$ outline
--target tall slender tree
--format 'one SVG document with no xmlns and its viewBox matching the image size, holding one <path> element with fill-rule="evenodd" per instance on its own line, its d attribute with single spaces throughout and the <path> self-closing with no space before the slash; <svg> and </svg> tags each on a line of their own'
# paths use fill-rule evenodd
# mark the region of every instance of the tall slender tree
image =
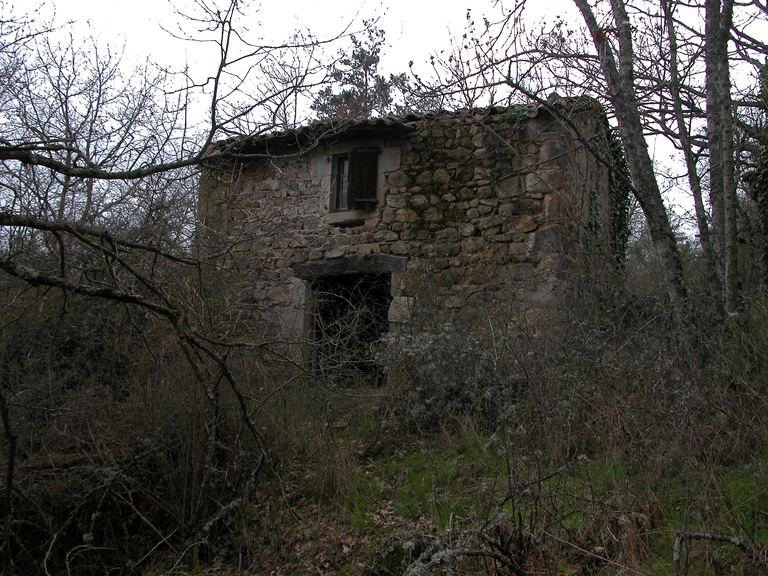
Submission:
<svg viewBox="0 0 768 576">
<path fill-rule="evenodd" d="M 684 319 L 688 296 L 682 263 L 675 236 L 671 227 L 644 135 L 644 128 L 636 93 L 634 64 L 635 60 L 631 24 L 623 0 L 610 0 L 615 28 L 609 30 L 599 25 L 593 11 L 586 0 L 574 0 L 582 15 L 593 40 L 608 92 L 607 96 L 615 111 L 636 197 L 647 219 L 652 240 L 662 262 L 671 301 L 675 304 L 680 318 Z M 618 40 L 618 65 L 614 49 L 608 41 L 608 33 L 616 33 Z"/>
<path fill-rule="evenodd" d="M 732 114 L 728 46 L 733 18 L 733 0 L 705 0 L 705 13 L 706 110 L 710 180 L 710 202 L 712 207 L 717 243 L 723 264 L 723 273 L 725 289 L 724 302 L 726 311 L 733 314 L 736 310 L 738 297 L 737 250 L 737 200 L 734 167 L 733 118 Z"/>
</svg>

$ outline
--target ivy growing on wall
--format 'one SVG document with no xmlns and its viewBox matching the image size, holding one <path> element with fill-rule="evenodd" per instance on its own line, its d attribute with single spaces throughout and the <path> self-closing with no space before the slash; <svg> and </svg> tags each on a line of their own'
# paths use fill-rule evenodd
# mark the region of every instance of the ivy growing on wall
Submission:
<svg viewBox="0 0 768 576">
<path fill-rule="evenodd" d="M 608 145 L 613 167 L 609 172 L 609 188 L 610 208 L 613 225 L 611 240 L 611 250 L 614 261 L 615 271 L 619 274 L 623 274 L 625 267 L 628 243 L 630 235 L 630 222 L 629 211 L 631 195 L 631 179 L 628 167 L 621 143 L 614 132 L 609 129 L 607 133 Z"/>
<path fill-rule="evenodd" d="M 768 127 L 763 126 L 758 136 L 759 147 L 756 168 L 751 176 L 753 198 L 757 202 L 759 213 L 761 229 L 761 245 L 763 269 L 763 285 L 768 287 Z M 763 114 L 768 115 L 768 65 L 764 65 L 761 70 L 761 84 L 758 102 Z"/>
<path fill-rule="evenodd" d="M 609 173 L 609 204 L 611 229 L 610 248 L 614 271 L 617 275 L 623 275 L 625 268 L 630 231 L 629 211 L 631 195 L 631 179 L 621 143 L 615 133 L 605 120 L 602 130 L 602 134 L 597 138 L 599 153 L 605 153 L 610 158 L 611 166 Z M 587 220 L 586 224 L 587 234 L 587 243 L 589 247 L 598 238 L 604 225 L 601 209 L 596 188 L 592 187 L 589 191 Z M 607 150 L 603 148 L 607 143 Z"/>
<path fill-rule="evenodd" d="M 590 249 L 594 240 L 599 238 L 602 227 L 602 218 L 600 212 L 600 208 L 598 200 L 596 187 L 592 186 L 589 191 L 588 202 L 588 216 L 586 228 L 587 228 L 587 245 Z"/>
</svg>

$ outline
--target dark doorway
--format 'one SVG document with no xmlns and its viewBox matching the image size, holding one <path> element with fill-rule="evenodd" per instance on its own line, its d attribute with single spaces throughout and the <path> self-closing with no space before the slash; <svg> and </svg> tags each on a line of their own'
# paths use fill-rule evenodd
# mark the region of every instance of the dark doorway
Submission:
<svg viewBox="0 0 768 576">
<path fill-rule="evenodd" d="M 348 387 L 380 385 L 384 377 L 381 369 L 374 360 L 374 343 L 388 331 L 388 311 L 392 299 L 390 291 L 391 277 L 390 273 L 372 274 L 355 273 L 319 278 L 313 281 L 315 364 L 322 377 L 332 384 Z"/>
</svg>

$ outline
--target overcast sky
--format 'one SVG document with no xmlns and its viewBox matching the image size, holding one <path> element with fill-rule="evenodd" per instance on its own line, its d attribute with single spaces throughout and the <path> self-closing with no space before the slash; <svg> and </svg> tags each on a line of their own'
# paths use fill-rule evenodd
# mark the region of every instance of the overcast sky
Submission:
<svg viewBox="0 0 768 576">
<path fill-rule="evenodd" d="M 431 53 L 449 49 L 451 35 L 460 38 L 466 24 L 467 8 L 471 7 L 473 16 L 480 21 L 483 15 L 497 14 L 493 0 L 390 0 L 383 1 L 339 0 L 329 3 L 310 0 L 251 2 L 247 9 L 254 16 L 244 23 L 255 37 L 278 43 L 287 40 L 296 30 L 309 30 L 318 38 L 329 38 L 339 34 L 349 26 L 353 29 L 361 27 L 363 20 L 378 18 L 378 25 L 386 31 L 388 47 L 382 62 L 382 69 L 388 73 L 405 72 L 411 59 L 418 65 L 427 61 Z M 153 61 L 166 65 L 181 66 L 188 62 L 191 66 L 205 65 L 206 53 L 201 47 L 175 41 L 163 29 L 175 31 L 179 18 L 175 13 L 174 4 L 181 11 L 188 10 L 196 3 L 192 0 L 178 0 L 173 4 L 168 0 L 55 0 L 55 6 L 48 6 L 47 10 L 55 10 L 57 23 L 72 22 L 72 29 L 77 37 L 93 36 L 114 46 L 124 47 L 127 56 L 144 58 L 149 55 Z M 571 4 L 561 0 L 545 3 L 537 16 L 552 19 Z M 216 61 L 210 55 L 209 65 Z"/>
<path fill-rule="evenodd" d="M 339 34 L 351 23 L 353 28 L 362 26 L 362 20 L 379 17 L 380 26 L 386 29 L 388 43 L 392 45 L 386 56 L 388 68 L 406 67 L 409 59 L 426 58 L 429 52 L 448 45 L 448 30 L 461 31 L 464 24 L 467 4 L 476 4 L 467 0 L 444 0 L 440 2 L 416 2 L 405 0 L 389 0 L 386 7 L 374 2 L 368 2 L 337 0 L 331 3 L 304 0 L 274 1 L 253 3 L 248 11 L 253 14 L 253 22 L 243 22 L 254 36 L 275 43 L 286 41 L 296 30 L 310 30 L 316 37 L 327 38 Z M 169 0 L 58 0 L 55 6 L 58 22 L 72 21 L 77 35 L 84 36 L 90 34 L 114 44 L 125 45 L 126 53 L 132 55 L 149 55 L 154 61 L 176 65 L 188 61 L 193 65 L 201 63 L 206 58 L 198 46 L 176 42 L 162 29 L 175 30 L 179 20 Z M 193 0 L 180 0 L 175 3 L 181 11 L 192 8 Z"/>
</svg>

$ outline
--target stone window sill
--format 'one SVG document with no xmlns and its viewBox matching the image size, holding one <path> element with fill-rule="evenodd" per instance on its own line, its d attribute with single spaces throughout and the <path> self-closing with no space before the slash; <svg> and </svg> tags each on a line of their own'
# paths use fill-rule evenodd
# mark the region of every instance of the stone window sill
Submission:
<svg viewBox="0 0 768 576">
<path fill-rule="evenodd" d="M 325 215 L 325 223 L 329 225 L 342 227 L 347 226 L 352 226 L 361 224 L 366 220 L 376 217 L 377 211 L 349 210 L 346 211 L 332 212 Z"/>
</svg>

